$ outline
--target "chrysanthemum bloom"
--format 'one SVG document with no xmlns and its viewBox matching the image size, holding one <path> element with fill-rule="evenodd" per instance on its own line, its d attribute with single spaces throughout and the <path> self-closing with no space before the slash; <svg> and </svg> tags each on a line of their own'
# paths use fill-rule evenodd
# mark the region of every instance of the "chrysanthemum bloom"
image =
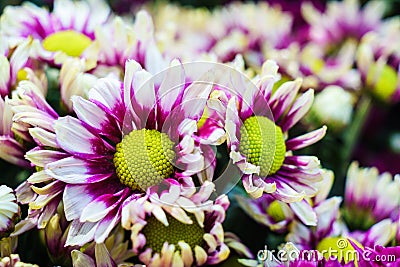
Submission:
<svg viewBox="0 0 400 267">
<path fill-rule="evenodd" d="M 396 225 L 399 214 L 400 202 L 400 183 L 398 175 L 394 178 L 388 173 L 379 174 L 377 168 L 359 168 L 358 163 L 354 161 L 350 166 L 348 171 L 346 183 L 345 199 L 343 209 L 343 218 L 352 232 L 348 233 L 364 245 L 373 247 L 375 245 L 386 245 L 390 240 L 394 238 Z"/>
<path fill-rule="evenodd" d="M 216 54 L 220 60 L 226 62 L 234 59 L 237 54 L 243 54 L 247 62 L 258 67 L 262 65 L 264 58 L 261 51 L 286 46 L 291 32 L 292 22 L 292 18 L 291 14 L 282 11 L 280 8 L 271 6 L 265 2 L 255 3 L 234 3 L 215 11 L 213 15 L 215 18 L 215 25 L 221 24 L 224 26 L 213 32 L 215 43 L 209 51 Z M 259 25 L 264 25 L 264 27 L 259 27 Z"/>
<path fill-rule="evenodd" d="M 286 232 L 288 224 L 293 220 L 295 215 L 290 207 L 287 203 L 277 200 L 269 194 L 263 194 L 260 198 L 254 199 L 248 199 L 244 197 L 240 196 L 236 196 L 238 202 L 241 208 L 253 219 L 257 222 L 264 225 L 268 227 L 273 231 L 280 233 Z"/>
<path fill-rule="evenodd" d="M 177 179 L 185 185 L 188 177 L 204 169 L 204 159 L 192 137 L 204 108 L 205 103 L 212 86 L 193 83 L 186 84 L 182 65 L 178 64 L 166 71 L 160 84 L 154 84 L 149 73 L 141 68 L 136 61 L 127 61 L 124 83 L 112 78 L 101 78 L 89 92 L 89 101 L 79 97 L 72 97 L 73 107 L 78 118 L 68 116 L 60 118 L 54 123 L 58 152 L 69 155 L 59 160 L 50 161 L 43 166 L 45 173 L 60 182 L 67 184 L 63 193 L 65 212 L 67 220 L 72 222 L 66 245 L 82 245 L 94 239 L 99 243 L 103 242 L 113 228 L 120 220 L 122 207 L 127 199 L 143 196 L 147 188 L 157 184 L 167 178 Z M 46 153 L 45 149 L 40 153 Z"/>
<path fill-rule="evenodd" d="M 312 125 L 327 125 L 329 129 L 336 131 L 341 131 L 350 123 L 353 113 L 355 98 L 350 92 L 345 90 L 338 86 L 333 85 L 325 87 L 321 92 L 316 95 L 314 102 L 309 113 L 305 118 L 306 122 Z M 337 101 L 332 101 L 333 98 Z"/>
<path fill-rule="evenodd" d="M 38 7 L 31 3 L 27 2 L 20 6 L 7 6 L 4 11 L 1 18 L 1 27 L 4 32 L 10 39 L 10 44 L 15 44 L 31 35 L 34 39 L 40 40 L 45 50 L 52 52 L 57 52 L 61 51 L 70 56 L 80 56 L 85 49 L 89 46 L 94 38 L 94 28 L 106 22 L 110 14 L 110 7 L 103 1 L 82 1 L 58 0 L 54 2 L 54 8 L 51 13 L 46 9 Z M 46 58 L 53 59 L 53 56 L 44 54 Z"/>
<path fill-rule="evenodd" d="M 304 91 L 311 87 L 318 91 L 329 85 L 335 85 L 340 86 L 346 89 L 357 90 L 361 84 L 360 75 L 357 70 L 353 69 L 354 59 L 354 54 L 356 50 L 356 42 L 349 41 L 341 46 L 333 53 L 322 46 L 320 46 L 313 42 L 302 44 L 293 41 L 288 47 L 280 49 L 270 49 L 264 51 L 266 58 L 274 60 L 278 63 L 281 68 L 281 72 L 286 79 L 302 78 L 303 82 L 302 86 Z"/>
<path fill-rule="evenodd" d="M 173 180 L 165 180 L 165 184 L 153 187 L 146 196 L 130 202 L 124 209 L 122 219 L 123 227 L 131 231 L 131 238 L 133 245 L 133 251 L 138 254 L 139 259 L 148 266 L 196 266 L 217 264 L 227 258 L 230 250 L 224 242 L 224 232 L 222 224 L 225 218 L 225 212 L 229 205 L 228 197 L 224 195 L 218 197 L 214 202 L 209 199 L 215 185 L 206 181 L 199 191 L 181 189 L 181 185 Z"/>
<path fill-rule="evenodd" d="M 275 48 L 285 45 L 291 29 L 292 17 L 288 14 L 283 12 L 278 8 L 271 7 L 266 3 L 233 3 L 211 12 L 201 8 L 195 9 L 187 9 L 169 5 L 156 11 L 154 17 L 157 31 L 156 37 L 162 51 L 168 56 L 180 58 L 185 62 L 199 59 L 202 54 L 209 53 L 216 55 L 219 62 L 228 62 L 234 59 L 237 54 L 243 54 L 247 61 L 259 68 L 264 60 L 262 53 L 262 49 Z M 265 25 L 262 29 L 257 25 Z"/>
<path fill-rule="evenodd" d="M 60 87 L 61 99 L 64 107 L 72 114 L 72 105 L 71 96 L 76 95 L 81 96 L 87 99 L 89 89 L 92 88 L 98 77 L 105 77 L 109 75 L 114 75 L 119 78 L 123 79 L 125 67 L 125 62 L 129 59 L 137 61 L 145 69 L 151 73 L 155 74 L 166 68 L 169 64 L 163 58 L 157 47 L 154 39 L 152 18 L 145 11 L 141 11 L 136 14 L 135 22 L 133 24 L 126 21 L 119 17 L 116 17 L 95 30 L 95 39 L 91 45 L 85 50 L 85 54 L 80 58 L 69 58 L 64 60 L 60 72 Z"/>
<path fill-rule="evenodd" d="M 379 31 L 367 33 L 362 39 L 357 52 L 357 66 L 361 74 L 363 84 L 365 88 L 381 101 L 388 103 L 397 103 L 400 99 L 400 49 L 396 44 L 400 42 L 400 36 L 398 33 L 400 26 L 400 22 L 396 20 L 389 21 L 380 27 Z"/>
<path fill-rule="evenodd" d="M 37 170 L 22 184 L 16 190 L 18 201 L 22 204 L 29 204 L 30 206 L 27 217 L 17 225 L 16 230 L 12 235 L 17 235 L 36 226 L 40 229 L 44 228 L 54 213 L 61 199 L 61 193 L 63 189 L 62 182 L 55 180 L 46 174 L 43 169 L 46 164 L 67 156 L 69 155 L 62 152 L 56 141 L 55 135 L 54 122 L 58 118 L 58 114 L 54 110 L 46 101 L 39 86 L 31 81 L 21 81 L 9 102 L 12 110 L 14 112 L 13 121 L 13 132 L 33 148 L 24 155 Z"/>
<path fill-rule="evenodd" d="M 367 4 L 361 9 L 358 0 L 346 0 L 344 1 L 332 1 L 328 3 L 326 10 L 322 12 L 313 7 L 313 5 L 307 1 L 302 4 L 302 13 L 304 18 L 310 25 L 309 33 L 307 38 L 308 42 L 302 44 L 295 42 L 290 44 L 288 48 L 277 50 L 266 50 L 266 58 L 275 59 L 281 66 L 287 76 L 292 77 L 303 77 L 305 87 L 312 87 L 319 90 L 329 85 L 337 85 L 347 89 L 358 90 L 361 84 L 360 75 L 356 69 L 353 69 L 354 61 L 354 56 L 357 45 L 361 39 L 367 32 L 378 30 L 383 21 L 382 17 L 385 9 L 385 2 L 372 1 Z"/>
<path fill-rule="evenodd" d="M 322 201 L 313 207 L 313 209 L 317 216 L 317 225 L 314 227 L 308 227 L 296 219 L 290 224 L 289 233 L 286 237 L 286 240 L 295 244 L 300 250 L 314 250 L 319 248 L 320 243 L 334 240 L 333 243 L 342 236 L 346 229 L 342 222 L 339 220 L 339 208 L 341 201 L 341 197 L 333 197 Z"/>
<path fill-rule="evenodd" d="M 7 235 L 14 230 L 15 223 L 19 220 L 20 214 L 20 209 L 16 201 L 16 197 L 12 189 L 2 184 L 0 187 L 0 239 Z"/>
<path fill-rule="evenodd" d="M 85 56 L 91 64 L 95 64 L 95 68 L 90 71 L 99 77 L 104 77 L 111 72 L 115 74 L 119 77 L 123 77 L 125 68 L 125 62 L 129 59 L 137 61 L 145 69 L 151 73 L 155 74 L 165 69 L 168 65 L 167 61 L 164 61 L 157 47 L 154 37 L 154 28 L 152 19 L 146 11 L 140 11 L 135 15 L 135 20 L 133 24 L 126 21 L 119 17 L 117 17 L 95 30 L 95 39 L 92 45 L 85 52 Z"/>
<path fill-rule="evenodd" d="M 187 62 L 197 60 L 201 54 L 209 50 L 215 42 L 209 29 L 216 29 L 222 28 L 220 24 L 216 23 L 212 12 L 205 8 L 186 8 L 178 5 L 168 4 L 161 4 L 156 6 L 151 12 L 155 26 L 155 37 L 159 48 L 167 57 L 178 58 L 184 62 Z"/>
<path fill-rule="evenodd" d="M 263 194 L 260 198 L 254 199 L 247 198 L 240 196 L 236 196 L 238 202 L 241 208 L 253 219 L 259 223 L 267 226 L 271 230 L 279 233 L 283 233 L 287 231 L 288 227 L 293 220 L 299 220 L 306 225 L 316 225 L 317 221 L 317 217 L 315 212 L 309 204 L 318 205 L 321 201 L 325 200 L 330 190 L 333 183 L 333 173 L 330 171 L 324 171 L 323 180 L 316 184 L 318 191 L 317 195 L 311 199 L 304 199 L 302 204 L 298 202 L 290 203 L 286 203 L 276 199 L 270 194 Z"/>
<path fill-rule="evenodd" d="M 0 37 L 5 44 L 4 47 L 0 47 L 0 73 L 2 77 L 0 84 L 0 96 L 3 98 L 9 95 L 12 89 L 16 89 L 15 88 L 17 84 L 20 80 L 28 79 L 28 75 L 32 76 L 32 70 L 28 69 L 24 71 L 24 67 L 29 67 L 29 61 L 32 47 L 34 46 L 32 38 L 28 38 L 22 42 L 17 46 L 11 49 L 7 44 L 7 38 L 1 33 Z"/>
<path fill-rule="evenodd" d="M 334 50 L 340 45 L 351 39 L 358 41 L 368 32 L 376 30 L 382 23 L 385 10 L 385 2 L 377 1 L 371 1 L 361 8 L 360 0 L 346 0 L 342 1 L 333 1 L 328 3 L 326 10 L 321 12 L 313 6 L 313 4 L 305 2 L 302 6 L 302 14 L 306 21 L 310 24 L 309 37 L 312 42 L 329 49 Z"/>
<path fill-rule="evenodd" d="M 242 178 L 243 184 L 247 192 L 257 199 L 265 192 L 271 194 L 278 200 L 288 203 L 301 201 L 306 197 L 313 197 L 317 191 L 314 185 L 323 178 L 323 172 L 319 165 L 319 160 L 313 156 L 307 156 L 293 155 L 293 151 L 306 147 L 318 141 L 325 135 L 326 126 L 314 131 L 292 139 L 288 139 L 288 130 L 294 126 L 305 114 L 311 106 L 313 99 L 313 90 L 310 90 L 296 98 L 302 82 L 298 80 L 284 83 L 276 91 L 272 92 L 273 86 L 278 79 L 277 66 L 273 61 L 267 61 L 263 66 L 261 78 L 256 82 L 257 86 L 244 82 L 242 77 L 238 77 L 233 89 L 232 97 L 229 101 L 226 111 L 226 123 L 225 128 L 227 133 L 229 153 L 233 163 L 237 165 L 243 174 Z"/>
</svg>

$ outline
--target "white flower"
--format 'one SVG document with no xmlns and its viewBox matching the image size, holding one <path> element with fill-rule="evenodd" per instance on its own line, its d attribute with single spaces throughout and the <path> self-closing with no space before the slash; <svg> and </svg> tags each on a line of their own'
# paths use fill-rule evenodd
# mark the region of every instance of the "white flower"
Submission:
<svg viewBox="0 0 400 267">
<path fill-rule="evenodd" d="M 349 124 L 352 117 L 353 111 L 353 107 L 354 99 L 352 94 L 340 87 L 335 85 L 330 85 L 332 86 L 328 86 L 315 96 L 315 99 L 311 111 L 310 116 L 314 119 L 319 123 L 328 125 L 329 128 L 338 129 L 342 128 Z"/>
</svg>

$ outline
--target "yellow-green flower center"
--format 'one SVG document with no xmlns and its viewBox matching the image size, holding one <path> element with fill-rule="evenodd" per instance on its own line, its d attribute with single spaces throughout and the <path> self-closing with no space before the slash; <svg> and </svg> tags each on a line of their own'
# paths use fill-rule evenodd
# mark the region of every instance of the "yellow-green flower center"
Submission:
<svg viewBox="0 0 400 267">
<path fill-rule="evenodd" d="M 390 101 L 390 97 L 393 95 L 396 90 L 397 86 L 397 81 L 398 77 L 396 70 L 390 66 L 385 64 L 381 67 L 378 67 L 377 64 L 373 64 L 369 69 L 367 76 L 367 85 L 371 86 L 373 90 L 373 94 L 380 99 L 384 101 Z"/>
<path fill-rule="evenodd" d="M 357 258 L 358 257 L 356 249 L 353 247 L 348 238 L 338 237 L 327 237 L 322 240 L 316 247 L 319 252 L 323 254 L 323 255 L 327 260 L 330 258 L 337 258 L 339 262 L 344 261 L 346 264 L 353 261 L 355 266 L 358 267 L 358 263 Z M 350 240 L 362 249 L 362 245 L 353 239 Z"/>
<path fill-rule="evenodd" d="M 54 52 L 58 51 L 62 51 L 68 55 L 76 57 L 80 56 L 85 49 L 92 43 L 92 40 L 84 34 L 71 30 L 67 30 L 65 31 L 60 31 L 52 34 L 43 40 L 43 46 L 46 50 Z"/>
<path fill-rule="evenodd" d="M 245 120 L 243 125 L 240 129 L 241 136 L 239 150 L 241 154 L 245 155 L 249 162 L 260 167 L 260 176 L 267 176 L 276 173 L 282 165 L 285 158 L 286 146 L 281 128 L 268 118 L 260 116 L 252 116 Z"/>
<path fill-rule="evenodd" d="M 117 144 L 113 161 L 116 168 L 117 175 L 121 183 L 135 190 L 145 190 L 149 187 L 158 184 L 173 174 L 174 168 L 172 162 L 175 157 L 175 153 L 173 149 L 174 144 L 169 138 L 167 134 L 154 130 L 142 129 L 140 130 L 134 130 L 124 137 L 122 141 Z"/>
<path fill-rule="evenodd" d="M 169 226 L 166 226 L 159 221 L 154 217 L 150 217 L 147 221 L 147 225 L 143 228 L 142 232 L 146 238 L 146 247 L 151 249 L 155 252 L 161 252 L 162 247 L 165 241 L 169 244 L 174 244 L 179 250 L 178 242 L 183 241 L 189 245 L 193 250 L 196 245 L 202 246 L 204 241 L 203 236 L 205 232 L 203 228 L 197 223 L 197 221 L 193 215 L 189 215 L 193 222 L 192 224 L 186 224 L 179 221 L 169 215 L 167 215 Z"/>
<path fill-rule="evenodd" d="M 277 200 L 275 200 L 270 204 L 266 210 L 267 214 L 271 216 L 275 221 L 275 222 L 279 222 L 285 220 L 286 218 L 285 214 L 280 204 Z"/>
<path fill-rule="evenodd" d="M 342 214 L 345 221 L 348 227 L 352 230 L 362 230 L 366 231 L 366 230 L 370 229 L 370 227 L 376 223 L 376 220 L 372 212 L 372 208 L 369 208 L 371 209 L 359 207 L 358 205 L 354 204 L 354 205 L 347 206 L 346 204 L 342 210 Z"/>
</svg>

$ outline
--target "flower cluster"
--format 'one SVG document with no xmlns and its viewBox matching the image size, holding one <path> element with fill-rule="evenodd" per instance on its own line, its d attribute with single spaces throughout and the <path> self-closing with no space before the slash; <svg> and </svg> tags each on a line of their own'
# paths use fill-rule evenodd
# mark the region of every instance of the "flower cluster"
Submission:
<svg viewBox="0 0 400 267">
<path fill-rule="evenodd" d="M 111 6 L 104 0 L 55 0 L 51 5 L 40 7 L 28 1 L 19 6 L 6 5 L 0 17 L 0 164 L 2 175 L 0 190 L 0 266 L 58 265 L 63 266 L 231 266 L 237 264 L 248 266 L 379 266 L 396 266 L 400 261 L 400 227 L 399 126 L 393 115 L 400 110 L 400 21 L 397 16 L 385 16 L 387 8 L 383 2 L 371 1 L 362 6 L 357 0 L 331 1 L 265 1 L 257 3 L 231 3 L 209 9 L 179 6 L 165 3 L 117 1 Z M 324 251 L 331 250 L 371 254 L 379 263 L 357 258 L 327 257 Z M 271 250 L 262 250 L 265 246 L 282 249 L 287 255 L 316 251 L 317 258 L 282 258 Z"/>
</svg>

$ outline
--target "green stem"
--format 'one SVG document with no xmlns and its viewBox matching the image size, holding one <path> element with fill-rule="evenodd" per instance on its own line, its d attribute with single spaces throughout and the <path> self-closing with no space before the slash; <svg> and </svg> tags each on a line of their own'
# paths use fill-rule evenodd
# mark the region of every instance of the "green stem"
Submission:
<svg viewBox="0 0 400 267">
<path fill-rule="evenodd" d="M 343 173 L 342 177 L 346 176 L 347 169 L 354 151 L 355 147 L 358 142 L 360 137 L 361 131 L 368 116 L 372 105 L 371 106 L 372 101 L 370 97 L 364 94 L 360 99 L 355 112 L 353 121 L 347 130 L 344 135 L 344 144 L 342 152 L 342 165 L 341 170 Z"/>
</svg>

